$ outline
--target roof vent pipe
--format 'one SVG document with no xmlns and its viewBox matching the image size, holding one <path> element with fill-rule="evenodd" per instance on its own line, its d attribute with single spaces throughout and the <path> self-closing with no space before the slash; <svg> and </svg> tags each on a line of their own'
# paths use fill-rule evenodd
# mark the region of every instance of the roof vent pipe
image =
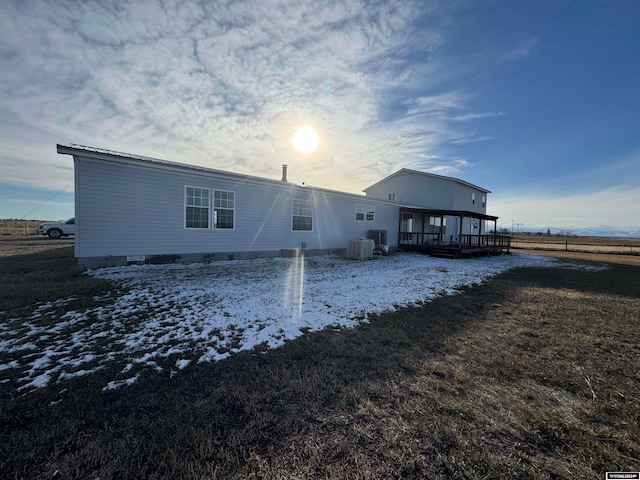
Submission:
<svg viewBox="0 0 640 480">
<path fill-rule="evenodd" d="M 282 167 L 282 177 L 281 181 L 283 182 L 287 182 L 287 167 L 289 167 L 285 164 L 283 164 Z"/>
</svg>

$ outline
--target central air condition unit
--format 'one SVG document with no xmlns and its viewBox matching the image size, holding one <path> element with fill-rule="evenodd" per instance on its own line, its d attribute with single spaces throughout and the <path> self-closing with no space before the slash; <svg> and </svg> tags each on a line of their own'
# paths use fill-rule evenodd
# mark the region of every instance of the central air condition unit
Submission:
<svg viewBox="0 0 640 480">
<path fill-rule="evenodd" d="M 373 259 L 373 253 L 375 242 L 371 239 L 356 239 L 354 240 L 349 240 L 349 246 L 347 252 L 348 257 L 360 260 L 369 259 Z"/>
</svg>

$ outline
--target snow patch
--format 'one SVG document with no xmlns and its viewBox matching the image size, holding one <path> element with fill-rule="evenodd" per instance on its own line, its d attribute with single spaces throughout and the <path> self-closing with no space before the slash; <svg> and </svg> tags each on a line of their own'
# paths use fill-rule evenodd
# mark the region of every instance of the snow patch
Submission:
<svg viewBox="0 0 640 480">
<path fill-rule="evenodd" d="M 163 371 L 162 364 L 171 356 L 171 376 L 191 363 L 218 361 L 238 352 L 259 346 L 262 353 L 281 346 L 303 334 L 328 328 L 351 328 L 368 321 L 369 315 L 427 302 L 439 296 L 456 294 L 461 287 L 478 284 L 490 277 L 512 268 L 529 267 L 555 267 L 588 268 L 577 264 L 568 264 L 551 257 L 517 254 L 461 260 L 438 259 L 416 254 L 399 254 L 361 262 L 334 256 L 242 260 L 186 265 L 148 265 L 108 268 L 89 272 L 92 277 L 112 280 L 128 291 L 108 304 L 84 311 L 69 311 L 57 318 L 54 310 L 66 306 L 73 298 L 42 304 L 27 321 L 8 319 L 7 324 L 15 321 L 16 327 L 0 329 L 0 350 L 18 354 L 18 358 L 0 367 L 3 376 L 19 377 L 20 389 L 45 387 L 55 378 L 61 379 L 86 375 L 102 369 L 115 360 L 127 362 L 116 378 L 103 388 L 109 390 L 135 383 L 142 371 Z M 130 376 L 135 366 L 136 376 Z M 42 350 L 43 338 L 47 346 Z M 37 321 L 52 316 L 48 321 Z"/>
</svg>

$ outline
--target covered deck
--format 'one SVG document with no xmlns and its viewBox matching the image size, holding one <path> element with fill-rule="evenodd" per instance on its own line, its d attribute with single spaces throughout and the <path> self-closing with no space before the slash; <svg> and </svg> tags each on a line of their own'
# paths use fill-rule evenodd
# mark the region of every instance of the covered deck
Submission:
<svg viewBox="0 0 640 480">
<path fill-rule="evenodd" d="M 511 236 L 497 234 L 497 217 L 469 211 L 461 211 L 409 208 L 400 208 L 398 248 L 407 251 L 416 251 L 434 256 L 448 258 L 458 258 L 485 255 L 496 255 L 509 251 Z M 493 222 L 493 229 L 492 233 L 486 233 L 487 227 L 485 222 Z M 451 222 L 455 225 L 446 225 Z"/>
</svg>

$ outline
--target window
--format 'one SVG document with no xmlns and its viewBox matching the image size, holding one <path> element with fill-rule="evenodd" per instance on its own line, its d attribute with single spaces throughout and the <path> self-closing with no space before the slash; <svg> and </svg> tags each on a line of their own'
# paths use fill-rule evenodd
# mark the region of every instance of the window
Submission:
<svg viewBox="0 0 640 480">
<path fill-rule="evenodd" d="M 392 193 L 388 194 L 388 200 L 391 201 L 395 201 L 396 199 L 396 195 L 395 193 Z"/>
<path fill-rule="evenodd" d="M 366 221 L 374 221 L 375 211 L 375 207 L 372 205 L 366 205 Z"/>
<path fill-rule="evenodd" d="M 429 216 L 429 224 L 426 233 L 437 233 L 446 234 L 446 217 L 433 217 Z"/>
<path fill-rule="evenodd" d="M 313 205 L 312 201 L 304 200 L 292 200 L 292 230 L 297 231 L 312 231 L 313 221 Z"/>
<path fill-rule="evenodd" d="M 209 212 L 210 204 L 209 197 L 210 193 L 209 189 L 194 187 L 185 187 L 185 228 L 209 229 Z"/>
<path fill-rule="evenodd" d="M 472 192 L 471 195 L 471 204 L 474 205 L 475 205 L 475 192 Z"/>
<path fill-rule="evenodd" d="M 401 241 L 407 243 L 413 243 L 413 238 L 412 234 L 413 230 L 413 222 L 414 218 L 412 213 L 402 213 L 401 228 Z"/>
<path fill-rule="evenodd" d="M 356 221 L 374 221 L 375 215 L 375 207 L 372 205 L 356 204 L 356 212 L 355 217 Z"/>
<path fill-rule="evenodd" d="M 482 207 L 485 208 L 486 206 L 486 195 L 483 195 L 482 198 Z"/>
<path fill-rule="evenodd" d="M 235 193 L 230 191 L 224 191 L 214 190 L 213 226 L 217 229 L 234 229 Z"/>
</svg>

